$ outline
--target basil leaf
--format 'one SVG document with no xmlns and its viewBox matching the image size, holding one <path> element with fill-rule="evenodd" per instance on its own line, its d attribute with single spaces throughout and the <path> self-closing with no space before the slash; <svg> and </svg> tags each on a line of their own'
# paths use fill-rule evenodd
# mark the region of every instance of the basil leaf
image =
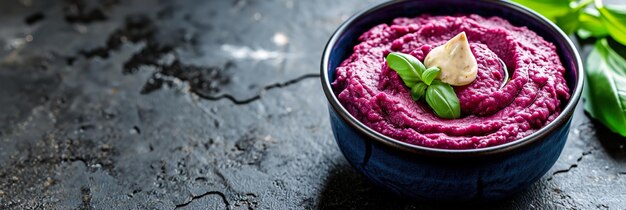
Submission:
<svg viewBox="0 0 626 210">
<path fill-rule="evenodd" d="M 587 58 L 585 72 L 587 81 L 583 94 L 585 101 L 584 108 L 592 117 L 598 120 L 614 132 L 626 137 L 626 60 L 616 53 L 608 44 L 607 39 L 602 39 L 597 41 L 592 51 Z"/>
<path fill-rule="evenodd" d="M 411 96 L 414 101 L 419 101 L 424 95 L 428 86 L 424 83 L 422 82 L 420 82 L 411 88 Z"/>
<path fill-rule="evenodd" d="M 421 75 L 425 69 L 425 67 L 423 63 L 413 56 L 412 55 L 398 52 L 393 52 L 394 56 L 398 56 L 403 58 L 416 70 L 419 75 Z"/>
<path fill-rule="evenodd" d="M 593 34 L 589 31 L 582 28 L 579 28 L 576 32 L 576 33 L 578 36 L 579 37 L 584 40 L 584 39 L 588 39 L 588 38 L 593 36 Z"/>
<path fill-rule="evenodd" d="M 435 66 L 427 69 L 422 73 L 421 77 L 425 84 L 427 85 L 431 85 L 432 81 L 439 75 L 441 70 L 437 67 Z"/>
<path fill-rule="evenodd" d="M 556 21 L 556 17 L 562 16 L 566 14 L 570 11 L 570 0 L 514 0 L 514 1 L 532 9 L 554 22 Z"/>
<path fill-rule="evenodd" d="M 556 17 L 556 21 L 555 22 L 566 34 L 570 34 L 574 32 L 579 28 L 580 24 L 579 17 L 581 13 L 580 10 L 574 10 L 569 12 L 565 15 Z"/>
<path fill-rule="evenodd" d="M 459 100 L 455 93 L 453 88 L 448 84 L 444 83 L 439 80 L 434 80 L 432 84 L 427 88 L 426 93 L 426 101 L 433 110 L 435 114 L 442 118 L 451 119 L 460 117 L 460 105 Z"/>
<path fill-rule="evenodd" d="M 587 9 L 580 14 L 579 18 L 580 24 L 580 28 L 577 32 L 578 36 L 584 39 L 588 39 L 586 38 L 593 37 L 600 38 L 608 35 L 608 31 L 604 26 L 600 17 L 598 10 L 594 9 Z"/>
<path fill-rule="evenodd" d="M 388 64 L 390 68 L 397 72 L 397 73 L 403 81 L 406 86 L 411 87 L 415 85 L 416 83 L 421 81 L 420 75 L 418 72 L 407 58 L 406 59 L 407 55 L 402 53 L 392 52 L 386 58 Z M 409 55 L 408 55 L 408 57 L 414 57 Z"/>
<path fill-rule="evenodd" d="M 583 13 L 582 10 L 588 5 L 594 1 L 592 0 L 586 0 L 582 2 L 572 2 L 568 5 L 572 8 L 569 12 L 562 16 L 558 16 L 555 18 L 556 22 L 555 22 L 566 34 L 570 34 L 574 32 L 579 28 L 581 24 L 580 17 Z"/>
<path fill-rule="evenodd" d="M 421 74 L 422 76 L 423 70 L 424 72 L 426 68 L 425 68 L 424 64 L 415 57 L 411 55 L 407 54 L 399 54 L 404 57 L 405 57 L 414 68 L 420 76 Z"/>
<path fill-rule="evenodd" d="M 601 15 L 601 19 L 609 34 L 617 41 L 623 45 L 626 45 L 626 6 L 622 5 L 623 6 L 617 6 L 603 5 L 602 2 L 603 1 L 595 0 L 596 6 Z"/>
</svg>

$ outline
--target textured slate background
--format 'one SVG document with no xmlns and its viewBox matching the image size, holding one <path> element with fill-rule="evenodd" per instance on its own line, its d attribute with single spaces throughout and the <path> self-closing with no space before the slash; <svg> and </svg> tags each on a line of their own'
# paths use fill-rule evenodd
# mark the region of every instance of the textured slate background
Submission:
<svg viewBox="0 0 626 210">
<path fill-rule="evenodd" d="M 322 48 L 333 31 L 351 14 L 381 0 L 308 1 L 298 0 L 123 1 L 119 0 L 87 1 L 1 0 L 0 12 L 0 208 L 7 209 L 226 209 L 365 209 L 430 209 L 438 206 L 403 200 L 374 187 L 350 167 L 337 148 L 330 130 L 325 101 L 319 82 L 318 69 Z M 484 207 L 496 209 L 559 208 L 570 209 L 626 209 L 626 141 L 589 119 L 579 105 L 566 147 L 557 164 L 535 185 L 510 199 Z"/>
</svg>

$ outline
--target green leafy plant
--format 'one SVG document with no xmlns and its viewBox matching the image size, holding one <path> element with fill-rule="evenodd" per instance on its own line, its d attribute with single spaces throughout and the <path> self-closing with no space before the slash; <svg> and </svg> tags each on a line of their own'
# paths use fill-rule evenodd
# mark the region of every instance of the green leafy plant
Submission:
<svg viewBox="0 0 626 210">
<path fill-rule="evenodd" d="M 436 115 L 442 118 L 450 119 L 459 118 L 460 116 L 460 105 L 458 97 L 451 86 L 436 79 L 440 72 L 439 67 L 431 67 L 427 69 L 425 67 L 418 59 L 411 55 L 397 52 L 394 52 L 389 54 L 386 58 L 389 67 L 397 73 L 403 81 L 406 86 L 410 88 L 411 96 L 413 100 L 418 101 L 423 98 L 425 98 L 426 102 L 433 110 Z"/>
<path fill-rule="evenodd" d="M 585 110 L 593 117 L 599 120 L 613 131 L 621 135 L 626 136 L 626 61 L 613 50 L 610 47 L 606 39 L 601 39 L 595 44 L 594 48 L 590 54 L 586 64 L 585 72 L 587 81 L 592 82 L 584 91 L 584 97 L 588 100 L 585 104 Z M 598 103 L 590 103 L 591 100 Z"/>
<path fill-rule="evenodd" d="M 600 13 L 600 18 L 604 24 L 612 38 L 624 45 L 626 45 L 626 5 L 614 6 L 611 7 L 603 5 L 601 1 L 597 0 L 595 6 Z"/>
<path fill-rule="evenodd" d="M 597 39 L 592 51 L 585 63 L 585 75 L 586 83 L 583 96 L 585 100 L 585 110 L 593 117 L 615 132 L 626 137 L 626 60 L 615 51 L 608 42 L 609 37 L 622 45 L 626 45 L 626 5 L 605 5 L 602 0 L 513 0 L 540 13 L 555 23 L 566 33 L 571 34 L 575 33 L 580 39 Z"/>
</svg>

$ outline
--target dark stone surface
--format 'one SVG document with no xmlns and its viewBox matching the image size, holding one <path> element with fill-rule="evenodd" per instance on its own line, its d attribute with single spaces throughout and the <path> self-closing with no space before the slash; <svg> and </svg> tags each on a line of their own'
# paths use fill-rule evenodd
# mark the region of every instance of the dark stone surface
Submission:
<svg viewBox="0 0 626 210">
<path fill-rule="evenodd" d="M 336 146 L 329 125 L 325 101 L 318 79 L 318 67 L 322 48 L 335 28 L 352 13 L 382 0 L 318 1 L 288 0 L 131 1 L 111 0 L 95 1 L 73 0 L 61 1 L 22 0 L 0 2 L 0 154 L 0 209 L 262 209 L 417 209 L 438 207 L 400 199 L 374 187 L 350 167 Z M 486 207 L 496 209 L 561 208 L 570 209 L 626 209 L 626 141 L 589 119 L 579 105 L 566 148 L 558 162 L 540 182 L 512 198 Z"/>
</svg>

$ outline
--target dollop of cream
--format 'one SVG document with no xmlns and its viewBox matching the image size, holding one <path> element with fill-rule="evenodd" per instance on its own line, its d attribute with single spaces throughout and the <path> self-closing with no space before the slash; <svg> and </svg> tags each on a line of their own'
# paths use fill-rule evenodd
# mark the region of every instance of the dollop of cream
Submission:
<svg viewBox="0 0 626 210">
<path fill-rule="evenodd" d="M 463 86 L 471 83 L 477 78 L 477 61 L 471 51 L 467 37 L 464 31 L 460 33 L 444 44 L 435 48 L 429 52 L 424 61 L 425 66 L 428 67 L 436 66 L 441 69 L 438 79 L 453 86 Z"/>
</svg>

